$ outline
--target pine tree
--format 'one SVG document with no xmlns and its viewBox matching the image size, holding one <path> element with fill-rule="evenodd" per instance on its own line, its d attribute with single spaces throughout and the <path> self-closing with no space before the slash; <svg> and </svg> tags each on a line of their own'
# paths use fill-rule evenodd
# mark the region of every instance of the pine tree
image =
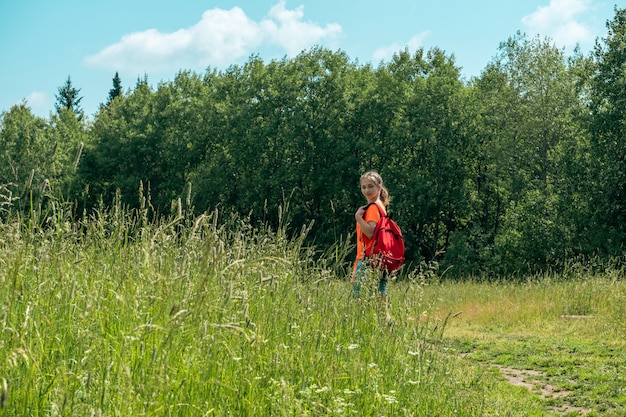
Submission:
<svg viewBox="0 0 626 417">
<path fill-rule="evenodd" d="M 113 81 L 113 87 L 109 92 L 108 100 L 107 101 L 107 105 L 111 103 L 115 98 L 122 95 L 123 91 L 120 78 L 118 72 L 116 72 L 114 77 L 112 81 Z"/>
<path fill-rule="evenodd" d="M 67 109 L 73 111 L 80 120 L 83 116 L 83 112 L 80 106 L 80 102 L 83 98 L 79 96 L 80 89 L 73 87 L 70 76 L 67 79 L 63 86 L 58 88 L 58 94 L 54 96 L 56 97 L 55 110 L 60 114 L 63 109 Z"/>
</svg>

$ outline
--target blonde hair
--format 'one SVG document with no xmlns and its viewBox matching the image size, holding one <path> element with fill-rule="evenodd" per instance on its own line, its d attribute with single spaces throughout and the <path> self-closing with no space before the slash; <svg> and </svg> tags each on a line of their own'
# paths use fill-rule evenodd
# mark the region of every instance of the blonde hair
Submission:
<svg viewBox="0 0 626 417">
<path fill-rule="evenodd" d="M 375 171 L 368 171 L 361 175 L 360 180 L 368 179 L 378 186 L 381 186 L 380 199 L 384 206 L 388 206 L 391 199 L 388 191 L 384 185 L 381 175 Z"/>
</svg>

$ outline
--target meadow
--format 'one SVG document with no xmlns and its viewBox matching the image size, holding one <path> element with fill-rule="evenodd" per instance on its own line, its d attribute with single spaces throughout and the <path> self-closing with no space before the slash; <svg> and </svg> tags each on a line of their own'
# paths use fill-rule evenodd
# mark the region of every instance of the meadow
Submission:
<svg viewBox="0 0 626 417">
<path fill-rule="evenodd" d="M 216 212 L 189 219 L 182 215 L 158 222 L 149 222 L 144 212 L 133 212 L 117 207 L 75 223 L 60 210 L 43 219 L 7 217 L 0 224 L 0 416 L 552 416 L 622 416 L 626 414 L 626 295 L 623 260 L 598 268 L 574 263 L 563 273 L 548 273 L 522 280 L 487 281 L 476 278 L 451 282 L 433 266 L 409 265 L 390 286 L 392 320 L 388 323 L 378 304 L 373 275 L 356 301 L 348 281 L 350 238 L 341 239 L 333 249 L 321 254 L 304 244 L 307 228 L 292 234 L 285 224 L 274 230 L 234 217 L 222 217 Z"/>
</svg>

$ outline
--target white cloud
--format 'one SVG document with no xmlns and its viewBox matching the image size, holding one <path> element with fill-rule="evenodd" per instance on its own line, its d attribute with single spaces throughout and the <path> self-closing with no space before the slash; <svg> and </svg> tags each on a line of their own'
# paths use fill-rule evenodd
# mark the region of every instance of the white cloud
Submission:
<svg viewBox="0 0 626 417">
<path fill-rule="evenodd" d="M 50 105 L 50 100 L 47 94 L 43 92 L 38 91 L 34 91 L 28 95 L 25 99 L 28 106 L 32 109 L 34 113 L 38 113 L 42 109 L 48 109 Z"/>
<path fill-rule="evenodd" d="M 11 108 L 15 105 L 26 105 L 30 109 L 33 114 L 41 117 L 45 117 L 48 112 L 51 105 L 52 101 L 48 94 L 40 91 L 33 91 L 27 96 L 17 101 L 10 105 Z M 8 107 L 5 111 L 9 111 Z"/>
<path fill-rule="evenodd" d="M 522 23 L 527 29 L 535 34 L 550 37 L 558 46 L 571 47 L 579 43 L 589 43 L 593 41 L 593 34 L 589 27 L 578 20 L 578 17 L 591 9 L 592 0 L 550 0 L 549 6 L 539 6 L 535 12 L 522 18 Z"/>
<path fill-rule="evenodd" d="M 302 5 L 292 11 L 285 9 L 285 1 L 283 0 L 271 8 L 269 15 L 270 19 L 263 21 L 263 31 L 267 36 L 270 42 L 286 50 L 289 56 L 294 56 L 310 46 L 314 45 L 318 40 L 327 38 L 331 40 L 341 32 L 341 26 L 337 24 L 329 24 L 324 27 L 319 26 L 314 23 L 302 21 L 304 14 Z"/>
<path fill-rule="evenodd" d="M 332 41 L 341 31 L 339 24 L 330 24 L 323 26 L 310 22 L 303 21 L 304 14 L 302 6 L 292 10 L 285 9 L 285 0 L 281 0 L 271 8 L 266 18 L 258 22 L 251 20 L 241 8 L 237 7 L 227 10 L 216 8 L 205 11 L 200 21 L 195 25 L 169 33 L 162 33 L 155 29 L 124 35 L 120 41 L 103 49 L 94 55 L 87 57 L 85 62 L 91 66 L 119 70 L 142 72 L 187 69 L 196 69 L 208 66 L 223 66 L 232 64 L 236 60 L 254 53 L 257 48 L 265 46 L 276 46 L 292 56 L 313 45 L 322 41 Z"/>
<path fill-rule="evenodd" d="M 430 35 L 431 31 L 424 31 L 414 36 L 403 46 L 398 43 L 394 43 L 390 45 L 379 48 L 372 54 L 373 61 L 377 62 L 389 60 L 394 54 L 406 48 L 411 52 L 413 52 L 418 49 L 422 46 L 424 40 Z"/>
</svg>

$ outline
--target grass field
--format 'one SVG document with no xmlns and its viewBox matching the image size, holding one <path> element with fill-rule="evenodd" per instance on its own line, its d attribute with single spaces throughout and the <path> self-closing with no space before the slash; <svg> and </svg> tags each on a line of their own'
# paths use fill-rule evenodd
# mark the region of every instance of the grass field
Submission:
<svg viewBox="0 0 626 417">
<path fill-rule="evenodd" d="M 390 285 L 392 322 L 387 322 L 379 308 L 373 281 L 355 301 L 345 273 L 345 243 L 321 258 L 303 244 L 306 231 L 290 238 L 280 230 L 255 229 L 239 218 L 218 219 L 216 214 L 149 225 L 146 218 L 116 209 L 74 225 L 57 212 L 43 223 L 25 219 L 4 220 L 0 228 L 0 416 L 475 416 L 626 415 L 626 290 L 621 263 L 600 274 L 574 265 L 565 276 L 545 275 L 517 283 L 479 281 L 449 282 L 432 273 L 406 271 L 405 277 Z"/>
<path fill-rule="evenodd" d="M 626 286 L 623 281 L 623 273 L 614 272 L 601 275 L 584 273 L 566 280 L 556 277 L 543 276 L 534 281 L 514 284 L 458 283 L 435 286 L 432 291 L 437 300 L 433 308 L 440 316 L 450 309 L 458 309 L 461 313 L 448 323 L 443 343 L 456 356 L 473 364 L 480 364 L 486 372 L 493 372 L 517 388 L 517 398 L 528 397 L 539 399 L 547 407 L 542 415 L 550 413 L 565 415 L 626 415 Z"/>
</svg>

